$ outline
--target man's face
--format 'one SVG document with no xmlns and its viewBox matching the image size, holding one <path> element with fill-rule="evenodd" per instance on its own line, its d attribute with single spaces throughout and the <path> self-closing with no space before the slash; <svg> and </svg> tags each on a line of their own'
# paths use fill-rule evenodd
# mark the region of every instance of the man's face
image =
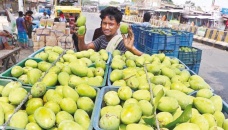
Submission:
<svg viewBox="0 0 228 130">
<path fill-rule="evenodd" d="M 110 19 L 109 16 L 107 16 L 103 19 L 102 20 L 102 25 L 101 23 L 102 29 L 102 30 L 105 36 L 111 36 L 115 35 L 120 25 L 120 24 L 117 23 L 115 19 L 115 18 Z"/>
</svg>

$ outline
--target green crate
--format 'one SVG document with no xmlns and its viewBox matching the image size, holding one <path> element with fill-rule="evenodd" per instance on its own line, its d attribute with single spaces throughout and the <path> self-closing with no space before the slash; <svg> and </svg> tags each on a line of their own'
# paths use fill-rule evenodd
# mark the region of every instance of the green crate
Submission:
<svg viewBox="0 0 228 130">
<path fill-rule="evenodd" d="M 0 85 L 5 86 L 12 81 L 13 81 L 15 80 L 7 79 L 0 79 Z M 27 92 L 30 92 L 31 88 L 32 87 L 26 86 L 23 85 L 22 87 L 25 89 L 26 89 Z"/>
<path fill-rule="evenodd" d="M 21 82 L 19 80 L 11 75 L 11 71 L 14 66 L 18 66 L 25 67 L 25 62 L 30 59 L 33 60 L 34 60 L 39 63 L 39 62 L 43 61 L 41 59 L 31 58 L 27 58 L 23 60 L 18 63 L 5 71 L 4 72 L 0 74 L 0 78 L 9 79 Z M 29 84 L 27 84 L 21 83 L 26 86 L 32 86 Z"/>
<path fill-rule="evenodd" d="M 36 51 L 27 57 L 30 58 L 34 58 L 36 54 L 40 53 L 40 52 L 44 51 L 45 47 L 42 48 Z M 41 58 L 36 58 L 39 59 Z"/>
</svg>

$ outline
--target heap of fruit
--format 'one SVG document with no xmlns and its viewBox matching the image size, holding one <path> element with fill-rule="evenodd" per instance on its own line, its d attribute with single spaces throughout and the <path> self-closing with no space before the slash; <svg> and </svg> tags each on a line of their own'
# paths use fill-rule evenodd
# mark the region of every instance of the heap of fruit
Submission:
<svg viewBox="0 0 228 130">
<path fill-rule="evenodd" d="M 197 49 L 190 47 L 183 47 L 185 46 L 181 47 L 180 46 L 179 51 L 186 52 L 197 52 Z"/>
<path fill-rule="evenodd" d="M 200 76 L 196 75 L 191 75 L 189 71 L 185 69 L 184 65 L 179 63 L 179 60 L 175 58 L 171 58 L 167 57 L 163 54 L 156 54 L 151 56 L 147 54 L 143 54 L 142 56 L 138 56 L 134 55 L 130 52 L 127 51 L 124 55 L 120 55 L 119 51 L 113 51 L 113 59 L 111 65 L 112 71 L 109 76 L 112 86 L 128 86 L 135 90 L 140 89 L 144 89 L 149 90 L 149 87 L 144 69 L 144 65 L 148 72 L 148 78 L 152 84 L 153 89 L 157 89 L 158 92 L 160 89 L 169 90 L 178 90 L 187 94 L 189 94 L 196 90 L 203 89 L 210 89 L 210 87 Z"/>
<path fill-rule="evenodd" d="M 8 125 L 12 127 L 18 128 L 22 128 L 28 130 L 54 129 L 65 130 L 66 128 L 70 129 L 81 130 L 88 129 L 91 125 L 91 118 L 93 111 L 96 96 L 98 91 L 94 88 L 90 86 L 85 84 L 81 84 L 76 87 L 62 86 L 57 86 L 56 89 L 50 89 L 46 91 L 46 87 L 44 83 L 38 81 L 31 89 L 31 95 L 29 99 L 19 111 L 12 115 L 16 106 L 21 103 L 23 99 L 27 96 L 27 92 L 22 86 L 20 82 L 11 82 L 4 86 L 0 86 L 1 90 L 0 105 L 0 125 L 7 121 L 9 116 L 13 115 Z"/>
<path fill-rule="evenodd" d="M 46 47 L 43 52 L 39 53 L 34 57 L 40 58 L 44 61 L 39 61 L 39 62 L 35 59 L 30 59 L 25 62 L 25 67 L 18 66 L 14 66 L 11 71 L 11 75 L 19 79 L 22 83 L 26 84 L 30 84 L 32 85 L 36 83 L 41 76 L 44 76 L 42 82 L 46 84 L 46 86 L 64 85 L 68 85 L 74 87 L 82 83 L 86 83 L 93 86 L 101 86 L 104 81 L 105 72 L 106 66 L 106 62 L 109 57 L 108 53 L 104 50 L 100 50 L 99 52 L 95 52 L 91 49 L 87 51 L 75 52 L 72 50 L 68 50 L 57 62 L 53 65 L 48 62 L 52 61 L 53 62 L 59 58 L 59 54 L 63 53 L 63 49 L 59 47 Z M 46 71 L 47 75 L 44 75 Z M 56 51 L 60 53 L 55 53 Z M 54 58 L 54 60 L 49 60 Z M 60 50 L 55 49 L 57 48 Z"/>
</svg>

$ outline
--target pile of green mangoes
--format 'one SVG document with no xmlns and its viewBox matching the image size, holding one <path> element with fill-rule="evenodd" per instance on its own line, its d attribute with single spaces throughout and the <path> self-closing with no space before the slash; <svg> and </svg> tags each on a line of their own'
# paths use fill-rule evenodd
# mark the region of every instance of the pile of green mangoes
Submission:
<svg viewBox="0 0 228 130">
<path fill-rule="evenodd" d="M 59 52 L 63 53 L 63 49 L 59 47 L 46 47 L 43 52 L 37 54 L 34 58 L 41 58 L 43 61 L 38 62 L 34 59 L 28 59 L 25 63 L 25 67 L 18 66 L 14 66 L 11 71 L 11 76 L 18 78 L 21 82 L 25 84 L 29 84 L 34 85 L 43 75 L 42 81 L 47 86 L 64 85 L 68 85 L 74 87 L 82 83 L 86 83 L 93 86 L 100 86 L 102 85 L 106 67 L 106 62 L 109 57 L 108 53 L 104 50 L 100 50 L 99 52 L 94 52 L 94 50 L 83 51 L 79 52 L 74 52 L 73 50 L 69 50 L 53 65 L 47 61 L 54 55 L 56 61 L 59 57 L 53 48 L 59 48 Z M 47 74 L 44 73 L 47 72 Z"/>
<path fill-rule="evenodd" d="M 151 98 L 149 90 L 140 90 L 132 91 L 131 87 L 125 86 L 117 88 L 108 88 L 103 97 L 103 101 L 102 106 L 100 113 L 99 126 L 102 129 L 109 129 L 130 130 L 139 129 L 148 130 L 152 130 L 157 127 L 155 121 L 145 119 L 152 119 L 156 116 L 157 121 L 159 126 L 161 130 L 167 130 L 171 129 L 178 130 L 228 130 L 228 121 L 222 112 L 222 108 L 223 106 L 221 97 L 213 94 L 209 89 L 202 89 L 197 92 L 196 96 L 191 96 L 179 91 L 175 90 L 166 90 L 164 94 L 160 99 L 157 106 L 157 111 L 155 108 L 156 101 L 150 102 Z M 178 119 L 182 115 L 189 105 L 192 106 L 189 113 L 180 119 Z M 173 125 L 175 126 L 170 128 L 168 125 L 173 123 L 177 118 L 179 121 Z M 153 93 L 158 93 L 157 91 L 153 91 Z M 157 98 L 155 96 L 153 99 Z M 156 110 L 156 113 L 153 111 Z"/>
<path fill-rule="evenodd" d="M 0 86 L 1 90 L 0 105 L 0 125 L 7 121 L 9 116 L 13 115 L 8 125 L 9 126 L 17 128 L 22 128 L 28 130 L 39 130 L 46 129 L 59 130 L 72 129 L 83 130 L 88 129 L 91 125 L 91 117 L 93 110 L 96 96 L 98 91 L 94 88 L 86 84 L 81 84 L 76 87 L 62 86 L 58 86 L 54 89 L 48 89 L 46 92 L 46 87 L 44 83 L 38 81 L 31 89 L 31 94 L 28 101 L 22 106 L 20 110 L 13 114 L 15 107 L 27 96 L 27 92 L 22 86 L 20 82 L 11 82 L 4 86 Z"/>
<path fill-rule="evenodd" d="M 186 52 L 197 52 L 197 49 L 190 47 L 181 47 L 180 46 L 179 51 Z"/>
<path fill-rule="evenodd" d="M 124 55 L 120 55 L 119 51 L 113 51 L 113 59 L 111 65 L 112 71 L 109 76 L 112 86 L 128 86 L 135 90 L 140 89 L 144 89 L 149 90 L 149 87 L 146 76 L 145 69 L 146 67 L 148 78 L 152 84 L 153 87 L 159 90 L 161 89 L 170 90 L 178 90 L 187 94 L 189 94 L 196 90 L 202 89 L 207 88 L 205 89 L 210 89 L 210 87 L 200 76 L 196 75 L 191 75 L 189 71 L 185 69 L 184 65 L 179 63 L 179 60 L 176 58 L 172 58 L 168 57 L 163 54 L 155 54 L 151 56 L 147 54 L 143 54 L 142 56 L 137 56 L 127 51 Z"/>
</svg>

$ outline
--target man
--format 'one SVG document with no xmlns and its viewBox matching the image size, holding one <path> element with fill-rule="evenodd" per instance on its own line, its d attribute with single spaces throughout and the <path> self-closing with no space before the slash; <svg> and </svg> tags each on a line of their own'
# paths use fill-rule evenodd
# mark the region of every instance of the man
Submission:
<svg viewBox="0 0 228 130">
<path fill-rule="evenodd" d="M 12 50 L 14 47 L 15 46 L 10 46 L 8 43 L 8 39 L 6 38 L 12 38 L 12 36 L 8 31 L 4 30 L 5 31 L 0 31 L 0 50 L 4 49 L 8 50 Z"/>
<path fill-rule="evenodd" d="M 44 11 L 42 16 L 41 19 L 49 19 L 49 15 L 48 17 L 47 12 Z"/>
<path fill-rule="evenodd" d="M 84 50 L 93 49 L 97 51 L 102 50 L 100 49 L 105 49 L 110 52 L 112 53 L 113 50 L 110 51 L 106 49 L 111 47 L 110 46 L 118 45 L 113 48 L 119 50 L 123 53 L 128 50 L 129 51 L 136 55 L 142 55 L 142 52 L 141 52 L 134 47 L 134 36 L 131 28 L 129 28 L 128 36 L 126 38 L 124 34 L 123 34 L 121 38 L 124 38 L 118 42 L 116 43 L 118 44 L 113 44 L 113 43 L 117 42 L 111 39 L 116 39 L 117 33 L 118 28 L 119 30 L 121 19 L 122 21 L 122 13 L 115 7 L 108 7 L 101 11 L 100 17 L 102 21 L 102 30 L 104 34 L 95 40 L 88 44 L 85 44 L 84 39 L 85 35 L 78 35 L 78 43 L 79 49 L 80 51 Z M 117 41 L 119 40 L 118 38 Z"/>
<path fill-rule="evenodd" d="M 139 24 L 142 26 L 146 27 L 150 27 L 151 26 L 150 22 L 151 16 L 149 12 L 145 12 L 147 13 L 144 13 L 143 19 L 143 23 Z"/>
<path fill-rule="evenodd" d="M 23 13 L 24 12 L 20 11 L 18 12 L 19 16 L 16 20 L 17 29 L 18 31 L 18 41 L 22 47 L 22 48 L 26 48 L 28 47 L 27 42 L 28 44 L 28 39 L 27 32 L 28 32 L 26 28 L 25 21 L 23 17 Z"/>
<path fill-rule="evenodd" d="M 30 40 L 32 37 L 31 33 L 32 35 L 32 28 L 33 22 L 32 24 L 33 19 L 32 16 L 33 12 L 30 10 L 26 12 L 25 16 L 24 20 L 25 18 L 25 22 L 26 28 L 28 32 L 27 33 Z"/>
</svg>

